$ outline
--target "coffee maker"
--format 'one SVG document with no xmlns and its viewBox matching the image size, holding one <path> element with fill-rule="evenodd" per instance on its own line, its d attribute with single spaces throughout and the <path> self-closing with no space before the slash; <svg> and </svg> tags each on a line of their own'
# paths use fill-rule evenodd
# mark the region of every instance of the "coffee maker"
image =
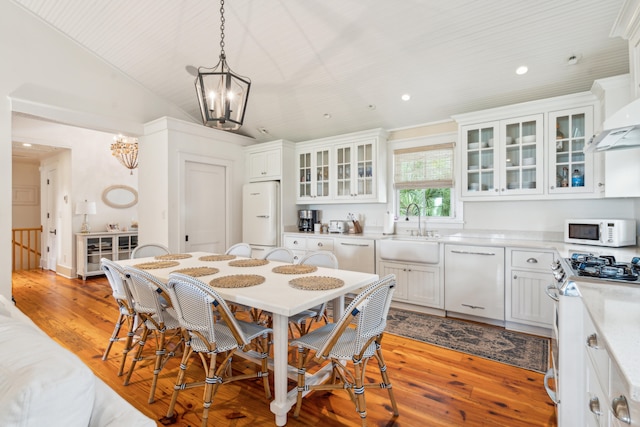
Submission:
<svg viewBox="0 0 640 427">
<path fill-rule="evenodd" d="M 314 231 L 314 224 L 320 222 L 319 215 L 319 210 L 299 210 L 299 220 L 298 224 L 299 228 L 299 231 L 306 231 L 304 232 Z"/>
</svg>

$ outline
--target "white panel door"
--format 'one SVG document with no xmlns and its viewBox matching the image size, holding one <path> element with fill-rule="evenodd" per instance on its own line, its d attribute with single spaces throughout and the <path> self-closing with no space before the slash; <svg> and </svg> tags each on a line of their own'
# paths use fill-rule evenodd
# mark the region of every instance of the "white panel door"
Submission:
<svg viewBox="0 0 640 427">
<path fill-rule="evenodd" d="M 201 251 L 223 253 L 226 249 L 226 230 L 227 218 L 226 195 L 227 187 L 225 166 L 188 161 L 185 164 L 185 248 L 186 252 Z"/>
</svg>

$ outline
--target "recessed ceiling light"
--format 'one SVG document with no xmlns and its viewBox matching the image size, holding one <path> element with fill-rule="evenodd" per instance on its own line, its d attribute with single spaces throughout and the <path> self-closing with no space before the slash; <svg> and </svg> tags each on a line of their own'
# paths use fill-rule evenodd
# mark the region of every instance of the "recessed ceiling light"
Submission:
<svg viewBox="0 0 640 427">
<path fill-rule="evenodd" d="M 30 147 L 33 145 L 29 143 L 23 143 L 23 145 L 22 143 L 23 147 Z"/>
<path fill-rule="evenodd" d="M 330 119 L 332 117 L 331 114 L 327 113 L 325 113 L 324 116 L 325 119 Z"/>
<path fill-rule="evenodd" d="M 528 71 L 528 67 L 523 65 L 523 66 L 518 67 L 516 70 L 516 74 L 521 75 L 526 74 Z"/>
<path fill-rule="evenodd" d="M 258 128 L 258 131 L 262 134 L 268 134 L 268 130 L 266 128 L 262 127 Z"/>
<path fill-rule="evenodd" d="M 401 97 L 401 98 L 403 101 L 407 101 L 411 99 L 411 95 L 409 94 L 403 94 Z"/>
<path fill-rule="evenodd" d="M 366 107 L 370 110 L 374 110 L 376 109 L 376 105 L 372 104 L 370 104 Z"/>
</svg>

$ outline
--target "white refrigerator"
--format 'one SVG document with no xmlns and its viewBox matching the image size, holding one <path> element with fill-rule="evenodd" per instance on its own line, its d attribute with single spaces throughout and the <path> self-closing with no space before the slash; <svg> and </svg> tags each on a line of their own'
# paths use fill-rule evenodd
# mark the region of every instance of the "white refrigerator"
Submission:
<svg viewBox="0 0 640 427">
<path fill-rule="evenodd" d="M 280 231 L 280 223 L 279 182 L 275 181 L 267 181 L 263 182 L 251 183 L 243 185 L 243 205 L 242 203 L 243 215 L 242 230 L 243 242 L 249 243 L 253 249 L 252 256 L 256 258 L 262 258 L 267 251 L 272 248 L 278 246 Z"/>
</svg>

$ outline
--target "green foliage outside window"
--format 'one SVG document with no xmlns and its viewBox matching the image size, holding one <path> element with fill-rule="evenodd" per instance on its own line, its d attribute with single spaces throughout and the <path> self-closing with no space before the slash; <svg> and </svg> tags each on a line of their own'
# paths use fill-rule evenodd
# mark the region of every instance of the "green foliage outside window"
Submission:
<svg viewBox="0 0 640 427">
<path fill-rule="evenodd" d="M 417 204 L 420 209 L 420 216 L 447 217 L 451 217 L 451 188 L 429 188 L 427 189 L 403 189 L 399 190 L 399 216 L 418 216 L 416 209 L 412 206 L 411 211 L 407 213 L 407 207 L 413 203 Z"/>
</svg>

